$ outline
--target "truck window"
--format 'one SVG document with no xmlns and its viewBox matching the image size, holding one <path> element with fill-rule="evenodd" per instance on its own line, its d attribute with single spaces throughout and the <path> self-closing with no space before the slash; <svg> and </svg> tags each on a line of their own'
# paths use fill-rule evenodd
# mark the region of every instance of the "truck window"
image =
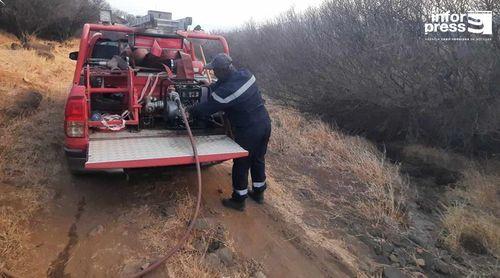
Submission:
<svg viewBox="0 0 500 278">
<path fill-rule="evenodd" d="M 110 59 L 115 55 L 119 55 L 120 51 L 119 42 L 115 41 L 99 41 L 95 44 L 91 57 L 94 58 L 106 59 Z"/>
</svg>

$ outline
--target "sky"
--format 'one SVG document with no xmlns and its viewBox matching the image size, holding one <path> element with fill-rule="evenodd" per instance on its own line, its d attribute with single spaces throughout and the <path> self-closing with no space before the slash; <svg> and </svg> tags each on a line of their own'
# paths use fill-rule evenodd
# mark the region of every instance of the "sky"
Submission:
<svg viewBox="0 0 500 278">
<path fill-rule="evenodd" d="M 293 7 L 297 11 L 301 11 L 306 9 L 311 6 L 317 6 L 324 0 L 223 0 L 211 0 L 207 1 L 195 0 L 186 1 L 182 0 L 107 0 L 113 8 L 119 9 L 135 15 L 146 15 L 148 10 L 156 10 L 172 12 L 174 20 L 175 19 L 191 16 L 193 19 L 193 26 L 200 24 L 204 30 L 227 30 L 241 25 L 250 20 L 257 22 L 262 22 L 286 11 Z"/>
</svg>

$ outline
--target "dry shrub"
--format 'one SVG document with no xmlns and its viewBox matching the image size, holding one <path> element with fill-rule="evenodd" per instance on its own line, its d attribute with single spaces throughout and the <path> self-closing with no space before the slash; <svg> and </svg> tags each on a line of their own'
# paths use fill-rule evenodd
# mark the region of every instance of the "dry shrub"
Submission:
<svg viewBox="0 0 500 278">
<path fill-rule="evenodd" d="M 176 201 L 172 205 L 175 209 L 175 215 L 171 215 L 166 219 L 149 206 L 145 205 L 140 207 L 131 209 L 130 212 L 123 216 L 124 222 L 130 219 L 136 219 L 143 228 L 139 234 L 139 239 L 146 247 L 149 254 L 152 254 L 149 262 L 162 256 L 171 249 L 184 234 L 187 224 L 191 219 L 196 200 L 187 192 L 176 192 L 175 197 L 171 198 Z M 246 277 L 240 268 L 230 269 L 223 267 L 216 269 L 211 266 L 206 264 L 204 258 L 206 254 L 194 248 L 194 240 L 199 239 L 203 239 L 207 242 L 216 237 L 216 230 L 215 227 L 212 228 L 200 230 L 195 230 L 185 246 L 165 263 L 169 276 L 176 277 L 213 277 L 220 276 L 225 273 L 232 277 Z M 232 249 L 231 242 L 225 240 L 224 245 Z M 137 261 L 141 259 L 137 258 L 130 261 Z"/>
<path fill-rule="evenodd" d="M 489 253 L 498 258 L 500 258 L 500 221 L 496 217 L 472 210 L 466 206 L 452 206 L 447 209 L 446 214 L 443 220 L 443 224 L 446 229 L 446 233 L 443 233 L 444 243 L 453 250 L 457 251 L 463 248 L 471 252 L 471 248 L 477 249 L 477 247 L 470 247 L 464 246 L 463 239 L 466 238 L 472 238 L 472 240 L 477 241 L 476 245 L 480 245 L 487 249 Z"/>
<path fill-rule="evenodd" d="M 186 225 L 190 219 L 194 205 L 194 201 L 189 193 L 185 192 L 179 192 L 174 199 L 175 201 L 175 217 L 169 217 L 166 221 L 149 208 L 147 205 L 140 208 L 139 211 L 149 223 L 148 228 L 143 231 L 139 236 L 142 241 L 146 242 L 146 246 L 151 250 L 159 254 L 164 253 L 170 249 L 176 242 L 175 242 L 182 234 L 185 231 Z"/>
<path fill-rule="evenodd" d="M 110 7 L 106 1 L 98 0 L 96 1 L 90 0 L 5 0 L 5 6 L 0 11 L 0 28 L 14 34 L 18 37 L 22 39 L 32 34 L 48 39 L 66 40 L 80 30 L 81 26 L 85 23 L 90 22 L 96 22 L 99 16 L 99 9 L 109 9 Z"/>
<path fill-rule="evenodd" d="M 5 47 L 6 48 L 10 49 L 10 47 L 11 43 L 16 42 L 18 42 L 16 37 L 13 35 L 9 33 L 3 32 L 5 31 L 0 31 L 0 45 Z"/>
<path fill-rule="evenodd" d="M 378 221 L 401 222 L 404 218 L 404 212 L 401 207 L 405 201 L 407 185 L 404 179 L 400 176 L 398 167 L 388 162 L 383 154 L 378 151 L 371 143 L 361 137 L 345 135 L 333 129 L 322 121 L 316 120 L 309 120 L 296 111 L 272 105 L 271 110 L 274 126 L 270 144 L 272 149 L 284 153 L 293 153 L 308 156 L 314 156 L 323 167 L 332 167 L 352 174 L 364 187 L 360 190 L 365 193 L 358 205 L 362 214 Z"/>
<path fill-rule="evenodd" d="M 463 192 L 463 197 L 467 200 L 468 204 L 485 212 L 486 213 L 499 217 L 500 215 L 500 203 L 498 199 L 500 192 L 500 176 L 494 175 L 487 175 L 475 169 L 469 169 L 464 172 L 465 177 L 461 182 L 462 187 L 466 189 Z"/>
<path fill-rule="evenodd" d="M 453 147 L 465 151 L 480 151 L 492 154 L 499 152 L 500 99 L 496 93 L 499 84 L 500 68 L 498 31 L 491 40 L 480 44 L 466 43 L 449 44 L 426 40 L 422 29 L 434 11 L 490 10 L 497 15 L 500 8 L 500 1 L 451 0 L 447 1 L 415 1 L 411 0 L 381 1 L 326 0 L 321 5 L 302 12 L 289 11 L 264 23 L 250 22 L 238 29 L 225 32 L 231 48 L 231 54 L 236 64 L 248 68 L 259 78 L 259 85 L 275 99 L 302 110 L 315 113 L 335 121 L 344 129 L 362 133 L 374 139 L 387 141 L 408 139 L 445 147 Z M 496 16 L 493 21 L 494 30 L 498 30 L 499 20 Z"/>
<path fill-rule="evenodd" d="M 435 148 L 417 144 L 407 146 L 403 148 L 403 154 L 406 159 L 414 160 L 418 160 L 424 163 L 432 165 L 438 165 L 447 169 L 457 171 L 461 171 L 471 165 L 471 161 L 462 155 L 449 151 L 442 149 Z"/>
<path fill-rule="evenodd" d="M 0 100 L 0 111 L 5 110 L 17 100 L 19 92 L 34 91 L 41 93 L 43 99 L 35 114 L 26 116 L 22 114 L 7 123 L 3 122 L 0 129 L 0 154 L 2 158 L 0 162 L 0 169 L 2 169 L 2 179 L 9 178 L 9 173 L 5 172 L 6 168 L 12 169 L 23 170 L 25 177 L 42 166 L 44 161 L 54 161 L 54 152 L 42 152 L 55 144 L 59 145 L 62 138 L 61 128 L 63 121 L 61 115 L 64 103 L 70 85 L 74 63 L 68 59 L 67 54 L 73 49 L 66 47 L 58 47 L 55 52 L 57 58 L 53 61 L 48 61 L 37 56 L 35 51 L 21 50 L 0 49 L 0 77 L 0 92 L 2 96 Z M 11 42 L 11 37 L 0 34 L 0 41 Z M 37 177 L 33 175 L 29 180 Z M 44 176 L 39 174 L 39 178 Z"/>
<path fill-rule="evenodd" d="M 320 7 L 301 14 L 291 11 L 266 23 L 257 24 L 251 23 L 226 35 L 231 46 L 231 54 L 237 64 L 250 69 L 258 78 L 261 88 L 275 100 L 308 112 L 316 113 L 337 123 L 340 127 L 383 140 L 412 140 L 470 152 L 498 153 L 499 97 L 492 97 L 492 88 L 498 88 L 500 71 L 498 55 L 498 39 L 488 44 L 475 45 L 471 44 L 436 44 L 423 39 L 420 31 L 426 16 L 434 5 L 445 5 L 444 10 L 457 10 L 457 1 L 438 2 L 434 1 L 358 1 L 328 0 Z M 355 139 L 329 133 L 329 126 L 305 119 L 295 112 L 276 111 L 272 112 L 275 122 L 271 144 L 273 148 L 285 154 L 295 152 L 313 156 L 325 166 L 331 165 L 349 171 L 367 186 L 367 195 L 382 201 L 360 203 L 369 216 L 378 218 L 398 210 L 391 200 L 393 189 L 399 190 L 400 178 L 395 170 L 383 171 L 385 160 Z M 461 213 L 471 214 L 473 218 L 467 222 L 497 223 L 492 210 L 498 211 L 498 182 L 486 182 L 482 174 L 466 177 L 461 187 L 475 185 L 465 190 L 455 189 L 466 201 L 466 209 L 449 208 L 447 226 Z M 405 150 L 405 155 L 418 158 L 423 162 L 462 172 L 470 165 L 467 159 L 445 151 L 421 146 L 413 146 Z M 480 9 L 486 4 L 490 10 L 498 11 L 498 2 L 462 1 L 461 6 L 464 10 Z M 489 231 L 498 231 L 498 225 L 494 224 Z M 479 231 L 480 224 L 471 224 Z M 498 172 L 498 166 L 488 172 Z M 499 26 L 498 17 L 493 24 Z M 460 232 L 460 227 L 452 232 Z M 457 60 L 456 53 L 462 56 Z M 386 168 L 398 168 L 390 165 Z"/>
<path fill-rule="evenodd" d="M 460 182 L 460 187 L 452 192 L 460 200 L 448 207 L 443 217 L 443 225 L 445 229 L 443 235 L 444 241 L 452 250 L 460 250 L 463 246 L 460 241 L 465 237 L 473 237 L 493 255 L 500 259 L 500 222 L 499 218 L 500 210 L 500 203 L 498 199 L 500 186 L 500 177 L 484 174 L 473 168 L 468 168 L 464 173 L 464 177 Z"/>
</svg>

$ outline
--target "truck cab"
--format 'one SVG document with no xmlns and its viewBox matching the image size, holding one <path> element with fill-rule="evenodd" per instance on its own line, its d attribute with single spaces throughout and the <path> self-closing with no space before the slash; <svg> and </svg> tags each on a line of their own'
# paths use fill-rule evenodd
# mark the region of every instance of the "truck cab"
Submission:
<svg viewBox="0 0 500 278">
<path fill-rule="evenodd" d="M 229 53 L 229 48 L 225 39 L 221 36 L 208 34 L 202 31 L 189 31 L 183 30 L 159 32 L 149 28 L 107 24 L 85 24 L 81 36 L 79 51 L 70 54 L 70 58 L 76 61 L 74 76 L 66 104 L 64 125 L 65 137 L 64 149 L 67 157 L 70 170 L 77 172 L 89 170 L 124 169 L 193 164 L 194 159 L 179 108 L 171 98 L 171 93 L 176 92 L 180 97 L 182 105 L 186 108 L 209 100 L 210 91 L 209 84 L 214 81 L 213 77 L 204 67 L 206 62 L 202 46 L 203 42 L 208 40 L 218 42 L 225 53 Z M 232 141 L 230 123 L 221 111 L 207 118 L 189 118 L 189 124 L 194 133 L 201 162 L 217 162 L 247 156 L 248 152 Z"/>
</svg>

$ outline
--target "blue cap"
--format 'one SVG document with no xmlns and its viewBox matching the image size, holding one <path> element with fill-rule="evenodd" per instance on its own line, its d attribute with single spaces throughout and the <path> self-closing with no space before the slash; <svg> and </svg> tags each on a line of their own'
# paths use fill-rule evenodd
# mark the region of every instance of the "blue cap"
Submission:
<svg viewBox="0 0 500 278">
<path fill-rule="evenodd" d="M 208 69 L 227 69 L 232 63 L 232 58 L 228 55 L 224 53 L 218 53 L 211 62 L 205 65 L 205 68 Z"/>
</svg>

